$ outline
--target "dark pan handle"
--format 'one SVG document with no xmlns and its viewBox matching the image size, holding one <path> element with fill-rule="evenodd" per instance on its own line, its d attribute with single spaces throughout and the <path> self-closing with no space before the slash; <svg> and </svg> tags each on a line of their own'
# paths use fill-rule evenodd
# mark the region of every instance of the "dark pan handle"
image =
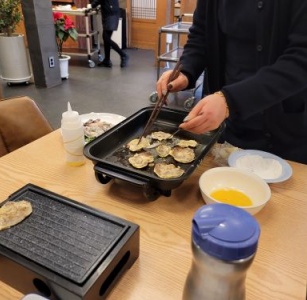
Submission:
<svg viewBox="0 0 307 300">
<path fill-rule="evenodd" d="M 159 189 L 154 187 L 150 184 L 149 180 L 145 180 L 141 177 L 135 174 L 131 174 L 127 175 L 121 173 L 117 171 L 112 169 L 113 168 L 107 169 L 102 167 L 98 164 L 97 163 L 94 167 L 95 174 L 98 181 L 104 184 L 108 183 L 112 178 L 114 178 L 119 179 L 138 186 L 142 187 L 144 196 L 149 200 L 152 201 L 156 200 L 160 195 L 163 195 L 168 197 L 171 195 L 171 191 L 167 190 L 168 191 L 163 191 Z"/>
<path fill-rule="evenodd" d="M 111 169 L 113 168 L 107 169 L 102 167 L 98 164 L 97 163 L 94 167 L 95 174 L 96 173 L 102 174 L 110 178 L 110 180 L 113 178 L 120 179 L 133 184 L 141 186 L 147 186 L 149 185 L 149 181 L 147 180 L 143 180 L 145 179 L 137 176 L 138 175 L 132 174 L 126 175 L 121 173 L 116 170 Z"/>
</svg>

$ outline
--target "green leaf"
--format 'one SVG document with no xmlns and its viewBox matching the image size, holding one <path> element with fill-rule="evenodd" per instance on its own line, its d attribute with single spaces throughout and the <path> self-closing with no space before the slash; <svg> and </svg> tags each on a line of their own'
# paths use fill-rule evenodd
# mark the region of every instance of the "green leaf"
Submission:
<svg viewBox="0 0 307 300">
<path fill-rule="evenodd" d="M 22 19 L 22 13 L 20 9 L 21 1 L 22 0 L 0 0 L 0 31 L 7 33 L 9 35 L 15 31 L 16 26 Z"/>
</svg>

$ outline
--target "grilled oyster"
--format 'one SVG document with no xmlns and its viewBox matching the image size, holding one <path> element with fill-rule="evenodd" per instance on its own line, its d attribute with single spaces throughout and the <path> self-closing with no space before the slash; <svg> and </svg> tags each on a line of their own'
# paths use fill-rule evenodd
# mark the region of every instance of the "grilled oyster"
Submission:
<svg viewBox="0 0 307 300">
<path fill-rule="evenodd" d="M 159 156 L 163 158 L 168 156 L 170 151 L 171 151 L 171 147 L 170 146 L 165 144 L 160 144 L 162 145 L 157 146 L 156 150 Z"/>
<path fill-rule="evenodd" d="M 150 145 L 150 142 L 147 138 L 143 137 L 142 137 L 140 143 L 138 138 L 136 139 L 131 140 L 127 145 L 128 149 L 133 152 L 135 152 L 147 147 Z"/>
<path fill-rule="evenodd" d="M 154 168 L 154 173 L 161 178 L 167 179 L 176 178 L 177 178 L 183 175 L 184 174 L 184 170 L 180 167 L 173 164 L 161 163 L 157 163 Z"/>
<path fill-rule="evenodd" d="M 0 209 L 0 230 L 6 229 L 11 227 L 19 223 L 32 213 L 32 207 L 30 202 L 23 200 L 17 202 L 13 201 L 9 201 L 4 204 Z"/>
<path fill-rule="evenodd" d="M 134 167 L 140 169 L 145 167 L 150 163 L 154 161 L 154 158 L 152 154 L 148 152 L 142 151 L 144 152 L 137 153 L 128 159 L 129 163 Z"/>
<path fill-rule="evenodd" d="M 186 147 L 190 147 L 194 148 L 198 145 L 197 141 L 193 140 L 179 140 L 179 142 L 175 145 L 177 146 L 185 148 Z"/>
<path fill-rule="evenodd" d="M 170 152 L 169 154 L 178 162 L 184 163 L 188 163 L 192 162 L 195 158 L 195 154 L 193 149 L 186 147 L 188 148 L 184 148 L 177 146 L 175 146 Z"/>
<path fill-rule="evenodd" d="M 157 132 L 152 132 L 151 134 L 151 138 L 154 139 L 156 139 L 160 141 L 165 140 L 171 137 L 172 135 L 169 133 L 168 133 L 161 131 L 155 131 Z"/>
</svg>

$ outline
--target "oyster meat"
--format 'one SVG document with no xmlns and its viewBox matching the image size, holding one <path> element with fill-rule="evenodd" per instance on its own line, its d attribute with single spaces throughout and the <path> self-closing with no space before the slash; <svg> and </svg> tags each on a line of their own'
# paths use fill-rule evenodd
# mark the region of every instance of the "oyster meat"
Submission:
<svg viewBox="0 0 307 300">
<path fill-rule="evenodd" d="M 130 157 L 129 158 L 128 160 L 131 165 L 136 168 L 140 169 L 146 167 L 148 164 L 153 162 L 154 160 L 154 158 L 152 154 L 148 152 L 144 151 L 143 152 L 137 153 Z"/>
<path fill-rule="evenodd" d="M 84 130 L 85 136 L 89 141 L 92 140 L 105 132 L 114 126 L 110 123 L 103 121 L 99 119 L 90 119 L 84 123 Z"/>
<path fill-rule="evenodd" d="M 22 221 L 32 213 L 32 207 L 31 203 L 25 200 L 21 200 L 19 201 L 9 201 L 4 204 L 0 209 L 0 230 L 6 229 L 11 227 L 21 222 Z"/>
<path fill-rule="evenodd" d="M 151 134 L 151 138 L 154 139 L 161 141 L 164 140 L 168 139 L 173 136 L 172 135 L 172 134 L 161 131 L 155 131 L 157 132 L 152 132 Z"/>
<path fill-rule="evenodd" d="M 194 148 L 198 145 L 197 141 L 193 140 L 179 140 L 179 142 L 175 145 L 177 146 L 185 148 L 186 147 L 190 147 Z"/>
<path fill-rule="evenodd" d="M 171 146 L 164 144 L 160 144 L 162 145 L 157 146 L 156 150 L 159 156 L 163 158 L 168 156 L 171 150 Z"/>
<path fill-rule="evenodd" d="M 139 138 L 131 140 L 127 145 L 128 149 L 133 152 L 134 152 L 144 149 L 142 148 L 146 148 L 150 145 L 150 141 L 147 138 L 143 137 L 142 137 L 139 143 Z"/>
<path fill-rule="evenodd" d="M 177 178 L 183 175 L 184 174 L 184 170 L 179 166 L 175 166 L 174 164 L 160 163 L 156 163 L 154 169 L 154 173 L 161 178 L 167 179 L 176 178 Z"/>
<path fill-rule="evenodd" d="M 178 162 L 185 163 L 189 163 L 193 161 L 195 159 L 195 155 L 194 150 L 188 147 L 184 148 L 183 147 L 175 146 L 176 147 L 172 148 L 169 154 Z"/>
</svg>

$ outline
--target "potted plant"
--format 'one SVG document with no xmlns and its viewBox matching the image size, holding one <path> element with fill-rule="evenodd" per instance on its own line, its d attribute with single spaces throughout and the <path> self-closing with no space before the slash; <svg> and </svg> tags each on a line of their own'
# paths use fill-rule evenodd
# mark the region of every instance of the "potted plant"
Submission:
<svg viewBox="0 0 307 300">
<path fill-rule="evenodd" d="M 70 58 L 71 57 L 67 55 L 63 55 L 63 46 L 64 42 L 68 40 L 70 38 L 75 41 L 78 39 L 78 33 L 75 27 L 74 23 L 70 17 L 60 12 L 53 12 L 53 16 L 55 29 L 56 41 L 58 49 L 58 52 L 60 64 L 61 77 L 64 78 L 68 78 L 69 74 L 68 73 L 68 62 Z"/>
<path fill-rule="evenodd" d="M 28 82 L 32 75 L 31 74 L 24 39 L 24 35 L 22 34 L 15 33 L 16 26 L 21 21 L 23 16 L 21 10 L 21 0 L 1 0 L 0 3 L 0 70 L 1 78 L 7 81 L 8 85 L 12 82 Z"/>
</svg>

